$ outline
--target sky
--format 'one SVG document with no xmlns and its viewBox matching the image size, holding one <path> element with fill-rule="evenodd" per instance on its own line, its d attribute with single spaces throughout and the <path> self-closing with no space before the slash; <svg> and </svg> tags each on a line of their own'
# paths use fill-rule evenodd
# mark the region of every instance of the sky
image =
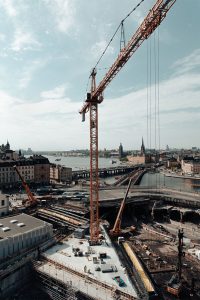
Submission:
<svg viewBox="0 0 200 300">
<path fill-rule="evenodd" d="M 89 75 L 121 20 L 129 13 L 140 0 L 0 0 L 0 135 L 0 144 L 5 143 L 8 139 L 12 149 L 25 149 L 29 147 L 36 151 L 43 150 L 54 150 L 89 149 L 89 117 L 86 115 L 86 122 L 82 123 L 79 111 L 85 99 Z M 99 107 L 99 149 L 114 149 L 123 144 L 124 149 L 140 149 L 142 137 L 146 146 L 154 148 L 176 147 L 183 148 L 200 147 L 199 131 L 200 127 L 200 41 L 199 37 L 200 21 L 199 17 L 200 5 L 200 0 L 177 0 L 156 32 L 151 38 L 144 42 L 106 89 L 104 93 L 104 101 Z M 126 42 L 127 43 L 156 0 L 145 0 L 135 12 L 124 22 Z M 104 76 L 119 54 L 120 48 L 120 34 L 119 32 L 97 68 L 97 84 Z"/>
</svg>

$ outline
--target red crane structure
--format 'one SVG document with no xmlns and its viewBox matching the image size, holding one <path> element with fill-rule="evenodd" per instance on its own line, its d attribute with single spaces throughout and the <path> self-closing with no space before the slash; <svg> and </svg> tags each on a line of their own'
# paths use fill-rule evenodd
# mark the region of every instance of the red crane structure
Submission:
<svg viewBox="0 0 200 300">
<path fill-rule="evenodd" d="M 121 226 L 123 210 L 124 210 L 126 202 L 131 185 L 133 178 L 131 177 L 129 181 L 127 189 L 124 197 L 121 203 L 120 208 L 118 212 L 117 217 L 114 224 L 113 229 L 111 229 L 109 233 L 110 233 L 111 236 L 118 236 L 121 232 Z"/>
<path fill-rule="evenodd" d="M 28 197 L 28 201 L 25 202 L 25 205 L 28 207 L 34 206 L 38 203 L 36 198 L 33 195 L 28 185 L 21 175 L 19 170 L 18 169 L 16 165 L 14 166 L 13 167 L 17 173 L 19 177 L 26 192 Z"/>
<path fill-rule="evenodd" d="M 141 45 L 156 29 L 164 19 L 170 9 L 177 0 L 157 0 L 155 4 L 149 12 L 143 21 L 124 48 L 122 48 L 117 58 L 113 64 L 98 85 L 96 87 L 96 69 L 94 68 L 91 73 L 91 89 L 90 93 L 87 93 L 87 98 L 82 108 L 79 112 L 82 116 L 82 121 L 85 121 L 85 115 L 89 110 L 90 114 L 90 242 L 97 245 L 99 241 L 99 194 L 98 190 L 99 186 L 98 173 L 98 106 L 103 100 L 103 92 L 108 85 Z"/>
</svg>

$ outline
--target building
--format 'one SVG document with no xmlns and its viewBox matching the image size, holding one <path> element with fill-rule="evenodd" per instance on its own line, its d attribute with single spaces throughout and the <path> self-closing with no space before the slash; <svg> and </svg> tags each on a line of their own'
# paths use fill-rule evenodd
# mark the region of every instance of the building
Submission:
<svg viewBox="0 0 200 300">
<path fill-rule="evenodd" d="M 130 163 L 134 165 L 143 164 L 147 163 L 146 162 L 145 156 L 137 155 L 128 155 L 127 158 Z"/>
<path fill-rule="evenodd" d="M 0 217 L 7 215 L 9 211 L 9 196 L 1 194 L 0 195 Z"/>
<path fill-rule="evenodd" d="M 141 157 L 142 155 L 145 156 L 145 148 L 143 138 L 142 136 L 142 140 L 141 151 Z"/>
<path fill-rule="evenodd" d="M 151 162 L 151 158 L 150 155 L 147 155 L 145 149 L 143 138 L 142 137 L 142 142 L 140 154 L 136 155 L 128 155 L 127 157 L 128 161 L 134 165 L 143 164 Z"/>
<path fill-rule="evenodd" d="M 0 150 L 3 152 L 7 151 L 5 150 L 10 150 L 10 145 L 8 141 L 7 142 L 4 146 L 4 144 L 0 145 Z"/>
<path fill-rule="evenodd" d="M 34 156 L 29 158 L 20 157 L 16 160 L 12 159 L 0 159 L 0 187 L 2 188 L 6 188 L 8 189 L 16 186 L 21 185 L 21 180 L 18 175 L 14 168 L 15 164 L 24 180 L 28 183 L 45 184 L 49 184 L 50 180 L 50 164 L 48 159 L 42 156 Z"/>
<path fill-rule="evenodd" d="M 200 174 L 200 158 L 198 157 L 186 157 L 182 159 L 181 164 L 181 168 L 183 173 L 188 174 Z"/>
<path fill-rule="evenodd" d="M 180 163 L 178 162 L 176 158 L 172 157 L 168 159 L 167 162 L 167 168 L 173 169 L 179 167 L 180 167 Z"/>
<path fill-rule="evenodd" d="M 26 159 L 23 158 L 23 159 L 16 161 L 15 164 L 16 165 L 18 170 L 22 177 L 25 181 L 25 182 L 29 183 L 33 183 L 34 181 L 34 162 L 32 160 Z M 15 170 L 15 182 L 20 183 L 21 185 L 21 180 Z"/>
<path fill-rule="evenodd" d="M 21 215 L 16 215 L 11 217 L 1 218 L 0 221 L 0 263 L 5 260 L 16 255 L 16 256 L 24 251 L 40 245 L 44 242 L 52 238 L 53 236 L 53 228 L 52 224 L 40 220 L 29 215 L 23 214 L 19 214 Z"/>
<path fill-rule="evenodd" d="M 10 149 L 10 145 L 8 141 L 7 140 L 7 144 L 5 146 L 4 144 L 0 145 L 0 158 L 3 159 L 11 159 L 15 160 L 19 158 L 19 155 L 14 151 Z"/>
<path fill-rule="evenodd" d="M 50 179 L 53 183 L 54 182 L 71 183 L 72 181 L 72 168 L 67 167 L 59 165 L 53 164 L 51 164 L 50 167 Z"/>
<path fill-rule="evenodd" d="M 124 156 L 122 143 L 120 143 L 119 150 L 119 159 L 120 159 Z"/>
<path fill-rule="evenodd" d="M 41 155 L 34 155 L 29 158 L 33 163 L 34 165 L 34 183 L 38 184 L 42 184 L 45 185 L 50 183 L 50 164 L 49 159 Z"/>
</svg>

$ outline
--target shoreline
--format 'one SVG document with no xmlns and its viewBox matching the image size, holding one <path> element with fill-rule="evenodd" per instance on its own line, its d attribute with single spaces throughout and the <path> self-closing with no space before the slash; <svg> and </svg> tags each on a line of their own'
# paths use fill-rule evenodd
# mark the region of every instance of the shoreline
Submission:
<svg viewBox="0 0 200 300">
<path fill-rule="evenodd" d="M 200 180 L 200 177 L 189 176 L 185 175 L 187 176 L 183 175 L 179 175 L 167 173 L 162 172 L 160 173 L 167 177 L 171 177 L 185 179 Z"/>
</svg>

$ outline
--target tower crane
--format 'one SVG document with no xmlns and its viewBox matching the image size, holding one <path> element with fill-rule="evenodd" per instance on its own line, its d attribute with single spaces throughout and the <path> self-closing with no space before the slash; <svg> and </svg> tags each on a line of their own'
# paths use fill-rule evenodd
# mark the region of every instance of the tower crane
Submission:
<svg viewBox="0 0 200 300">
<path fill-rule="evenodd" d="M 23 178 L 18 169 L 16 165 L 14 166 L 13 167 L 17 173 L 19 177 L 26 192 L 28 197 L 28 201 L 25 202 L 27 203 L 25 203 L 27 207 L 34 206 L 37 204 L 37 200 L 32 193 L 28 185 L 24 179 Z"/>
<path fill-rule="evenodd" d="M 82 116 L 82 121 L 85 121 L 85 115 L 88 111 L 90 115 L 90 241 L 94 244 L 99 243 L 99 196 L 98 189 L 99 185 L 98 174 L 98 106 L 103 100 L 103 92 L 108 85 L 136 51 L 147 38 L 152 34 L 165 18 L 170 9 L 177 0 L 157 0 L 155 4 L 149 12 L 143 21 L 124 48 L 122 48 L 117 58 L 98 85 L 96 87 L 96 68 L 93 69 L 90 76 L 91 80 L 91 88 L 90 93 L 87 93 L 87 97 L 83 106 L 79 112 Z"/>
</svg>

